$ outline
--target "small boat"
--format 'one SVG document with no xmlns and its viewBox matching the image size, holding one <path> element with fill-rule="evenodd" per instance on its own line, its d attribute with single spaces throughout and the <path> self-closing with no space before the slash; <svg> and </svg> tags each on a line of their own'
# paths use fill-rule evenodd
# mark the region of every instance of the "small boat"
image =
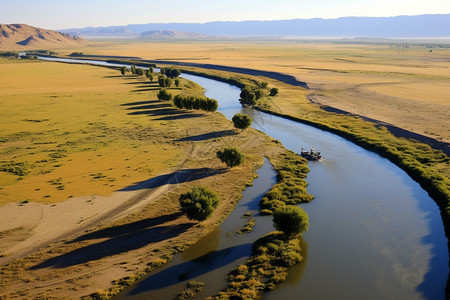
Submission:
<svg viewBox="0 0 450 300">
<path fill-rule="evenodd" d="M 310 151 L 304 151 L 304 150 L 302 147 L 300 155 L 308 160 L 315 161 L 320 160 L 321 156 L 321 154 L 320 152 L 316 152 L 314 147 L 312 147 Z"/>
</svg>

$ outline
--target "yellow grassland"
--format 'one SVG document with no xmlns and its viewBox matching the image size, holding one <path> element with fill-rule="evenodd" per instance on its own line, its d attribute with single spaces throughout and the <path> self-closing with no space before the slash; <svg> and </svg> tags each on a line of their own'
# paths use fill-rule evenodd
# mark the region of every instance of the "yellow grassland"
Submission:
<svg viewBox="0 0 450 300">
<path fill-rule="evenodd" d="M 122 253 L 90 260 L 84 264 L 77 263 L 77 253 L 87 253 L 91 247 L 99 246 L 108 239 L 101 235 L 95 239 L 67 242 L 63 240 L 3 267 L 0 288 L 13 298 L 23 295 L 45 298 L 58 297 L 75 298 L 111 286 L 111 281 L 118 278 L 138 276 L 164 262 L 174 253 L 193 243 L 221 221 L 233 207 L 246 183 L 253 179 L 255 166 L 262 164 L 262 154 L 271 157 L 274 162 L 282 147 L 251 128 L 239 134 L 194 141 L 182 139 L 191 136 L 202 136 L 211 132 L 232 129 L 232 123 L 217 113 L 202 113 L 201 117 L 172 118 L 175 113 L 166 111 L 156 99 L 157 87 L 142 77 L 120 76 L 118 71 L 98 67 L 0 59 L 0 68 L 10 75 L 0 82 L 0 161 L 28 162 L 25 177 L 0 172 L 0 205 L 13 201 L 52 203 L 60 202 L 71 196 L 109 194 L 142 180 L 183 168 L 193 169 L 206 167 L 217 171 L 224 167 L 215 157 L 215 150 L 225 146 L 236 146 L 243 150 L 246 158 L 243 166 L 173 187 L 168 193 L 156 198 L 152 204 L 123 218 L 89 228 L 89 233 L 101 233 L 109 227 L 120 229 L 124 225 L 169 215 L 178 212 L 178 196 L 195 184 L 206 185 L 218 193 L 223 200 L 212 218 L 197 226 L 183 217 L 160 224 L 165 226 L 194 225 L 189 230 L 173 237 Z M 408 48 L 381 46 L 327 44 L 304 44 L 297 42 L 131 42 L 124 43 L 108 42 L 94 43 L 80 51 L 89 54 L 137 56 L 147 59 L 190 61 L 276 71 L 293 75 L 309 84 L 311 91 L 262 77 L 256 78 L 280 89 L 278 97 L 262 100 L 260 107 L 334 128 L 346 128 L 384 143 L 396 140 L 384 128 L 377 129 L 371 124 L 355 118 L 327 113 L 308 102 L 307 97 L 329 105 L 377 119 L 445 141 L 449 140 L 448 103 L 450 71 L 446 65 L 450 57 L 450 50 L 419 47 Z M 59 256 L 67 261 L 68 267 L 28 269 Z M 171 89 L 170 93 L 202 93 L 201 87 L 183 80 L 183 89 Z M 432 168 L 446 179 L 450 177 L 448 163 L 433 163 Z M 235 74 L 207 70 L 222 76 L 239 76 Z M 19 237 L 26 237 L 28 233 L 20 231 Z M 240 76 L 244 82 L 249 76 Z"/>
<path fill-rule="evenodd" d="M 250 129 L 233 134 L 233 123 L 218 113 L 193 112 L 178 110 L 170 103 L 157 100 L 158 87 L 144 78 L 131 75 L 121 76 L 118 70 L 82 65 L 0 59 L 2 71 L 8 75 L 0 83 L 0 160 L 4 166 L 6 162 L 22 163 L 23 176 L 1 171 L 0 210 L 0 273 L 0 297 L 15 298 L 72 299 L 114 286 L 111 281 L 126 277 L 136 278 L 157 267 L 216 227 L 232 210 L 241 196 L 241 191 L 254 179 L 256 167 L 263 163 L 263 155 L 274 158 L 285 151 L 282 146 L 256 130 Z M 218 194 L 221 200 L 213 216 L 199 225 L 179 214 L 178 197 L 194 185 L 204 185 Z M 245 157 L 243 165 L 229 170 L 216 157 L 216 151 L 228 146 L 240 148 Z M 168 185 L 163 181 L 147 188 L 135 186 L 140 182 L 175 172 L 185 170 L 194 174 L 187 181 Z M 168 92 L 198 95 L 203 94 L 203 88 L 182 78 L 180 88 L 171 88 Z M 115 192 L 127 187 L 132 189 L 128 192 Z M 120 247 L 109 247 L 110 242 Z M 114 213 L 113 208 L 122 208 Z M 168 228 L 160 233 L 159 228 Z M 105 236 L 104 232 L 114 233 Z"/>
<path fill-rule="evenodd" d="M 255 42 L 239 41 L 202 41 L 200 42 L 139 42 L 121 43 L 104 42 L 85 49 L 88 54 L 137 56 L 148 59 L 172 60 L 233 66 L 275 71 L 292 75 L 303 81 L 307 82 L 310 88 L 310 97 L 320 103 L 389 123 L 408 130 L 450 143 L 450 108 L 450 48 L 430 48 L 425 45 L 417 46 L 408 46 L 407 44 L 377 45 L 317 43 L 307 43 L 299 41 L 272 42 L 268 41 Z"/>
<path fill-rule="evenodd" d="M 17 177 L 13 181 L 11 175 L 3 172 L 1 178 L 0 205 L 11 201 L 56 202 L 75 196 L 95 194 L 105 195 L 140 180 L 146 179 L 174 166 L 183 159 L 183 148 L 175 147 L 165 136 L 166 121 L 151 122 L 162 116 L 128 115 L 134 110 L 126 110 L 137 106 L 128 104 L 141 101 L 154 101 L 156 97 L 154 92 L 130 92 L 131 83 L 143 81 L 139 78 L 123 78 L 117 75 L 117 71 L 78 65 L 33 62 L 25 64 L 2 64 L 2 72 L 9 75 L 3 78 L 0 84 L 0 123 L 2 143 L 0 145 L 0 161 L 27 162 L 27 176 Z"/>
</svg>

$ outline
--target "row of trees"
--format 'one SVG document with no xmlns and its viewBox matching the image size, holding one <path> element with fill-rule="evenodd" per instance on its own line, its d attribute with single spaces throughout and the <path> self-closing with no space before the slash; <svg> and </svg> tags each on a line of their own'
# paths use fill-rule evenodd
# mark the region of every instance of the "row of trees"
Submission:
<svg viewBox="0 0 450 300">
<path fill-rule="evenodd" d="M 264 89 L 257 87 L 259 88 L 251 88 L 247 86 L 241 90 L 240 97 L 239 101 L 244 105 L 255 105 L 259 99 L 263 98 L 265 96 L 265 92 Z M 278 89 L 276 88 L 271 88 L 269 94 L 271 96 L 276 96 L 278 93 Z M 264 87 L 268 86 L 267 85 L 264 81 Z"/>
<path fill-rule="evenodd" d="M 157 97 L 158 99 L 163 101 L 167 101 L 172 99 L 172 94 L 168 93 L 166 89 L 160 89 L 160 90 L 157 95 Z"/>
<path fill-rule="evenodd" d="M 178 108 L 192 110 L 192 109 L 199 110 L 203 110 L 208 112 L 212 112 L 216 111 L 218 107 L 218 103 L 217 100 L 209 98 L 201 98 L 197 97 L 180 95 L 176 95 L 174 98 L 173 102 Z"/>
<path fill-rule="evenodd" d="M 204 187 L 195 186 L 190 192 L 181 194 L 179 200 L 181 208 L 188 218 L 192 220 L 203 221 L 210 217 L 219 202 L 218 196 L 212 191 Z M 275 210 L 273 217 L 274 227 L 284 233 L 286 237 L 293 237 L 306 231 L 309 225 L 308 220 L 308 216 L 304 210 L 296 206 L 288 205 Z M 184 109 L 193 109 L 209 111 L 216 111 L 218 107 L 217 101 L 213 99 L 180 95 L 176 95 L 173 100 L 174 104 L 179 108 Z M 162 75 L 158 76 L 158 83 L 162 88 L 157 95 L 159 100 L 172 100 L 172 95 L 164 88 L 172 86 L 172 79 L 178 77 L 181 73 L 178 69 L 172 68 L 161 68 Z M 217 157 L 230 168 L 240 165 L 245 160 L 243 155 L 237 148 L 229 147 L 216 152 Z M 241 92 L 240 99 L 241 103 L 247 105 L 255 105 L 256 101 L 264 96 L 263 89 L 267 87 L 267 83 L 262 82 L 257 89 L 252 89 L 248 87 L 243 88 Z M 248 115 L 238 113 L 233 116 L 232 120 L 235 127 L 243 130 L 251 126 L 252 120 Z M 131 74 L 144 75 L 148 77 L 152 77 L 153 69 L 145 70 L 131 66 Z M 274 96 L 278 93 L 278 89 L 274 88 L 270 90 L 270 95 Z M 122 66 L 121 71 L 123 75 L 129 70 Z M 179 86 L 179 79 L 176 79 L 176 85 Z"/>
<path fill-rule="evenodd" d="M 158 82 L 159 86 L 163 88 L 166 87 L 171 87 L 172 83 L 172 79 L 163 75 L 159 76 L 158 77 Z"/>
<path fill-rule="evenodd" d="M 160 72 L 161 74 L 171 78 L 175 78 L 180 76 L 181 74 L 181 73 L 180 69 L 171 67 L 167 67 L 165 68 L 160 68 Z"/>
</svg>

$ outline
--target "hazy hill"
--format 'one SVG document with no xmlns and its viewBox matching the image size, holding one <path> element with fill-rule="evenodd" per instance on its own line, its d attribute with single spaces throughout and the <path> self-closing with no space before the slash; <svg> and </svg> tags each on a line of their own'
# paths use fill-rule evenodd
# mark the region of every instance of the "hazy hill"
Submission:
<svg viewBox="0 0 450 300">
<path fill-rule="evenodd" d="M 120 30 L 127 30 L 130 35 L 136 35 L 148 31 L 177 31 L 192 32 L 203 35 L 250 36 L 271 36 L 336 37 L 364 37 L 409 38 L 450 37 L 450 14 L 436 14 L 432 15 L 407 16 L 385 17 L 348 17 L 333 19 L 302 19 L 271 21 L 214 22 L 202 23 L 156 23 L 96 28 L 74 29 L 63 30 L 65 32 L 87 37 L 97 37 L 97 32 L 110 33 Z"/>
<path fill-rule="evenodd" d="M 6 50 L 39 49 L 69 47 L 84 45 L 88 42 L 80 37 L 72 36 L 70 34 L 53 31 L 22 24 L 0 24 L 0 50 Z"/>
<path fill-rule="evenodd" d="M 166 31 L 158 30 L 154 30 L 150 31 L 146 31 L 142 33 L 141 32 L 140 38 L 142 39 L 157 40 L 162 40 L 183 39 L 203 39 L 207 37 L 207 36 L 201 34 L 189 32 L 179 31 L 170 30 Z"/>
</svg>

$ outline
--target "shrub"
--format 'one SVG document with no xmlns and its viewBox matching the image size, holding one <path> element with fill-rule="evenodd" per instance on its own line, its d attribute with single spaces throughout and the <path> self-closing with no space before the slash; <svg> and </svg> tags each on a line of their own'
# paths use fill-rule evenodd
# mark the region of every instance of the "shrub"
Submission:
<svg viewBox="0 0 450 300">
<path fill-rule="evenodd" d="M 219 201 L 217 195 L 213 192 L 204 187 L 195 186 L 191 191 L 180 196 L 179 201 L 181 206 L 181 210 L 185 213 L 188 218 L 192 220 L 203 221 L 207 219 L 213 212 Z"/>
<path fill-rule="evenodd" d="M 166 89 L 162 89 L 158 92 L 157 96 L 159 100 L 170 100 L 172 99 L 172 95 L 169 93 L 168 93 Z"/>
<path fill-rule="evenodd" d="M 243 156 L 239 151 L 238 149 L 229 147 L 221 151 L 220 150 L 216 153 L 218 158 L 223 162 L 230 168 L 240 165 L 243 161 L 244 157 Z"/>
<path fill-rule="evenodd" d="M 240 100 L 241 104 L 246 105 L 255 105 L 256 103 L 256 95 L 247 87 L 246 87 L 242 89 L 240 95 Z"/>
<path fill-rule="evenodd" d="M 141 68 L 136 68 L 136 75 L 143 76 L 144 74 L 144 70 Z"/>
<path fill-rule="evenodd" d="M 84 55 L 82 52 L 73 52 L 69 55 L 72 57 L 80 57 Z"/>
<path fill-rule="evenodd" d="M 279 91 L 278 88 L 272 88 L 270 91 L 270 96 L 276 96 L 277 95 Z"/>
<path fill-rule="evenodd" d="M 175 78 L 181 75 L 181 73 L 180 69 L 169 67 L 165 68 L 161 68 L 160 70 L 160 73 L 167 76 L 171 78 Z"/>
<path fill-rule="evenodd" d="M 258 89 L 254 90 L 254 92 L 256 100 L 258 100 L 265 96 L 264 91 L 261 89 Z"/>
<path fill-rule="evenodd" d="M 268 82 L 262 82 L 258 84 L 260 85 L 259 86 L 262 88 L 266 88 L 268 86 Z"/>
<path fill-rule="evenodd" d="M 235 128 L 241 129 L 243 130 L 247 128 L 251 125 L 252 121 L 252 119 L 247 115 L 238 113 L 234 115 L 232 119 Z"/>
<path fill-rule="evenodd" d="M 278 230 L 282 231 L 287 237 L 292 237 L 303 233 L 307 231 L 309 226 L 308 217 L 307 213 L 301 208 L 297 206 L 289 205 L 275 210 L 273 217 L 274 227 Z"/>
<path fill-rule="evenodd" d="M 169 78 L 165 76 L 159 76 L 158 79 L 158 83 L 160 87 L 170 87 L 172 84 L 172 80 Z"/>
</svg>

